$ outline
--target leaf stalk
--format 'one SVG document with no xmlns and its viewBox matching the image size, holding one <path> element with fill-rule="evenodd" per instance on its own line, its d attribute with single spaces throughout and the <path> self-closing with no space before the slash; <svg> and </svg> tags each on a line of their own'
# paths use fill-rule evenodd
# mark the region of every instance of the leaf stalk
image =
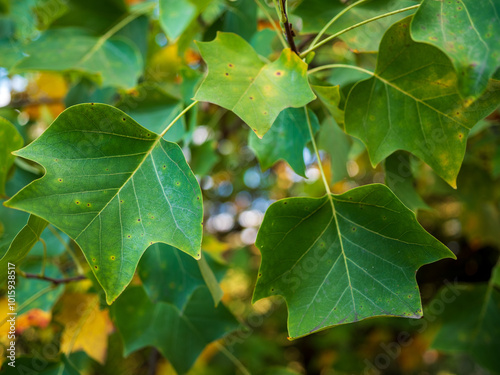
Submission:
<svg viewBox="0 0 500 375">
<path fill-rule="evenodd" d="M 336 33 L 309 47 L 310 48 L 298 55 L 302 58 L 306 57 L 309 53 L 315 50 L 337 37 L 351 30 L 377 20 L 383 18 L 397 14 L 417 8 L 421 5 L 419 4 L 404 8 L 368 19 L 351 26 L 340 31 Z"/>
</svg>

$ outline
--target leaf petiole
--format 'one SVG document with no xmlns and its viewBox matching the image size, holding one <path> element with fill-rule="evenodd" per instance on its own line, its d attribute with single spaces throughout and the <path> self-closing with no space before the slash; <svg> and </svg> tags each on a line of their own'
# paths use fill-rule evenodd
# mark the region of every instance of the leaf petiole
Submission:
<svg viewBox="0 0 500 375">
<path fill-rule="evenodd" d="M 350 10 L 355 7 L 368 1 L 370 0 L 361 0 L 350 5 L 345 8 L 333 17 L 322 29 L 316 36 L 311 43 L 311 47 L 312 46 L 316 45 L 321 38 L 327 31 L 330 27 L 336 21 L 342 16 Z"/>
<path fill-rule="evenodd" d="M 188 106 L 177 116 L 171 122 L 160 135 L 158 139 L 162 139 L 163 137 L 174 124 L 183 116 L 193 107 L 200 101 L 196 100 L 195 100 Z"/>
<path fill-rule="evenodd" d="M 318 165 L 326 191 L 331 201 L 331 191 L 321 162 L 321 158 L 319 152 L 315 139 L 309 114 L 307 107 L 307 106 L 304 107 L 309 133 L 310 133 L 311 141 L 316 157 L 318 161 Z M 332 208 L 333 206 L 333 201 L 332 203 Z"/>
<path fill-rule="evenodd" d="M 132 13 L 128 14 L 114 25 L 105 33 L 101 36 L 99 38 L 97 42 L 81 59 L 78 64 L 82 64 L 94 55 L 102 46 L 105 42 L 120 30 L 134 20 L 142 15 L 151 11 L 156 7 L 156 3 L 147 3 L 136 8 Z"/>
<path fill-rule="evenodd" d="M 275 22 L 272 17 L 269 13 L 265 6 L 261 4 L 260 0 L 255 0 L 256 3 L 262 11 L 270 23 L 273 29 L 276 33 L 283 47 L 284 48 L 288 48 L 288 46 L 284 38 L 280 29 L 276 26 Z"/>
<path fill-rule="evenodd" d="M 307 74 L 313 74 L 323 70 L 338 68 L 343 68 L 357 70 L 367 74 L 371 76 L 375 76 L 375 73 L 371 71 L 365 69 L 354 65 L 342 64 L 327 64 L 329 65 L 325 65 L 314 68 L 308 71 Z"/>
<path fill-rule="evenodd" d="M 310 46 L 306 51 L 302 52 L 299 56 L 302 58 L 306 57 L 309 53 L 313 51 L 327 43 L 337 37 L 351 30 L 377 20 L 383 18 L 404 12 L 410 10 L 418 8 L 421 5 L 419 4 L 404 8 L 368 19 L 351 26 L 340 31 Z"/>
</svg>

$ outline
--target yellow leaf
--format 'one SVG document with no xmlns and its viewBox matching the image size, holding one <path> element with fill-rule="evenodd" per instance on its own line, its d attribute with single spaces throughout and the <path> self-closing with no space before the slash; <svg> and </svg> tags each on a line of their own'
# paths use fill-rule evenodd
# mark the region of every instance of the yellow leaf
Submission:
<svg viewBox="0 0 500 375">
<path fill-rule="evenodd" d="M 104 364 L 106 358 L 108 343 L 108 335 L 112 329 L 112 325 L 109 319 L 108 310 L 100 310 L 99 305 L 99 299 L 97 295 L 91 294 L 72 293 L 64 295 L 62 299 L 62 309 L 57 315 L 56 320 L 63 324 L 64 330 L 61 340 L 61 351 L 67 354 L 81 350 L 85 351 L 90 357 L 102 364 Z"/>
<path fill-rule="evenodd" d="M 205 235 L 202 241 L 202 249 L 209 253 L 215 259 L 222 263 L 227 263 L 222 256 L 222 254 L 229 250 L 230 250 L 231 246 L 227 243 L 222 242 L 213 236 Z"/>
<path fill-rule="evenodd" d="M 155 80 L 167 81 L 172 79 L 175 77 L 181 66 L 182 61 L 178 54 L 178 44 L 169 44 L 161 49 L 152 56 L 150 66 L 149 72 Z"/>
<path fill-rule="evenodd" d="M 65 96 L 68 90 L 68 86 L 64 78 L 60 74 L 47 72 L 37 73 L 34 80 L 30 81 L 27 88 L 27 92 L 32 101 L 43 101 L 49 99 L 58 100 L 62 100 Z"/>
</svg>

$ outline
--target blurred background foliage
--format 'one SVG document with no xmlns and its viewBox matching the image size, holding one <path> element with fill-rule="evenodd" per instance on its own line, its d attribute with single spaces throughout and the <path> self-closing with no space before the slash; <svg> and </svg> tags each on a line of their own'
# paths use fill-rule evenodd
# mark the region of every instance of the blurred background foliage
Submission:
<svg viewBox="0 0 500 375">
<path fill-rule="evenodd" d="M 387 183 L 410 206 L 417 211 L 420 224 L 457 254 L 457 261 L 445 260 L 421 268 L 417 275 L 425 307 L 422 321 L 397 318 L 378 318 L 336 327 L 298 340 L 288 341 L 286 331 L 287 311 L 282 299 L 264 299 L 252 306 L 251 299 L 261 255 L 253 243 L 267 207 L 274 201 L 289 196 L 322 196 L 324 192 L 314 154 L 307 145 L 303 151 L 306 178 L 299 176 L 283 160 L 264 172 L 249 145 L 249 130 L 233 113 L 203 102 L 168 133 L 168 139 L 180 144 L 202 187 L 205 210 L 205 229 L 203 248 L 218 266 L 227 269 L 221 283 L 224 293 L 223 302 L 245 327 L 225 339 L 207 346 L 188 374 L 242 374 L 241 365 L 253 374 L 487 374 L 496 369 L 466 353 L 433 348 L 432 343 L 443 321 L 443 309 L 431 303 L 444 283 L 487 283 L 497 259 L 500 246 L 500 112 L 496 112 L 475 126 L 469 137 L 466 157 L 458 179 L 458 189 L 452 189 L 426 165 L 407 153 L 398 152 L 382 165 L 372 167 L 362 143 L 343 133 L 324 109 L 318 99 L 310 105 L 319 118 L 321 155 L 336 194 L 367 183 Z M 269 20 L 254 0 L 177 1 L 188 4 L 195 10 L 191 17 L 176 20 L 158 11 L 136 17 L 118 32 L 140 56 L 141 66 L 138 81 L 133 84 L 102 86 L 103 76 L 69 68 L 62 72 L 35 72 L 7 73 L 22 55 L 23 48 L 46 30 L 70 26 L 83 28 L 93 35 L 102 35 L 144 2 L 137 0 L 1 0 L 0 8 L 0 115 L 15 124 L 26 144 L 38 137 L 65 108 L 79 103 L 100 102 L 116 106 L 153 131 L 163 129 L 190 100 L 203 75 L 204 66 L 193 40 L 212 40 L 218 30 L 241 34 L 263 57 L 273 60 L 279 55 L 280 44 Z M 89 280 L 53 287 L 48 282 L 18 278 L 17 368 L 39 356 L 52 359 L 41 363 L 40 374 L 71 374 L 75 368 L 81 374 L 175 374 L 174 369 L 153 348 L 139 350 L 124 358 L 123 345 L 105 304 L 98 300 L 96 283 Z M 374 68 L 379 39 L 392 20 L 374 30 L 367 29 L 337 40 L 319 50 L 312 66 L 334 62 Z M 85 264 L 81 251 L 65 234 L 50 226 L 44 235 L 50 258 L 47 275 L 56 277 L 73 274 L 78 264 Z M 305 31 L 296 39 L 299 46 L 306 43 L 318 30 L 315 14 L 330 19 L 321 11 L 330 1 L 290 1 L 294 28 Z M 26 222 L 27 214 L 0 206 L 0 249 L 3 254 L 14 236 Z M 44 173 L 39 166 L 18 159 L 9 176 L 5 195 L 11 196 L 23 186 Z M 324 77 L 330 84 L 341 86 L 342 105 L 352 84 L 364 76 L 357 71 L 334 70 Z M 21 267 L 25 272 L 37 272 L 44 251 L 39 242 Z M 0 342 L 7 345 L 5 323 L 0 329 Z M 91 320 L 82 319 L 82 307 L 93 314 Z M 76 332 L 67 332 L 70 321 L 78 327 Z M 1 373 L 17 373 L 5 366 Z M 334 136 L 335 144 L 321 141 Z M 142 283 L 137 276 L 132 284 Z"/>
</svg>

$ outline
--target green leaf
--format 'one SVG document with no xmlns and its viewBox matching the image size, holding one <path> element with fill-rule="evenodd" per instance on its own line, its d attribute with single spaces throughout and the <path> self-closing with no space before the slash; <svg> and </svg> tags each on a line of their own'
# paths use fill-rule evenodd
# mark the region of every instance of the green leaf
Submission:
<svg viewBox="0 0 500 375">
<path fill-rule="evenodd" d="M 249 133 L 249 146 L 255 153 L 263 170 L 268 169 L 279 160 L 285 160 L 298 175 L 305 177 L 305 164 L 303 154 L 304 149 L 307 143 L 311 141 L 305 112 L 304 108 L 289 108 L 281 112 L 271 128 L 261 140 L 253 133 Z M 314 134 L 319 130 L 319 122 L 313 111 L 309 110 L 309 114 Z"/>
<path fill-rule="evenodd" d="M 20 61 L 13 69 L 17 72 L 34 71 L 64 71 L 68 70 L 88 72 L 99 76 L 103 86 L 115 86 L 127 88 L 135 86 L 137 80 L 142 73 L 143 63 L 139 50 L 124 37 L 113 37 L 109 39 L 95 36 L 84 29 L 72 28 L 62 28 L 44 32 L 41 37 L 27 46 L 25 51 L 29 56 Z"/>
<path fill-rule="evenodd" d="M 218 282 L 217 278 L 215 274 L 208 263 L 206 257 L 202 256 L 198 262 L 199 269 L 205 283 L 211 294 L 214 301 L 214 306 L 217 307 L 221 300 L 224 294 L 222 289 Z"/>
<path fill-rule="evenodd" d="M 8 208 L 3 205 L 4 200 L 0 200 L 0 257 L 4 256 L 11 245 L 12 241 L 27 224 L 30 217 L 28 213 Z M 47 243 L 47 255 L 51 257 L 60 255 L 65 251 L 65 247 L 61 240 L 67 243 L 69 239 L 65 234 L 54 228 L 49 228 L 52 230 L 44 230 L 40 237 Z M 36 178 L 36 176 L 19 168 L 16 168 L 13 177 L 7 182 L 6 189 L 8 195 L 13 195 Z M 41 242 L 36 242 L 30 251 L 30 255 L 39 256 L 43 256 L 43 246 Z M 57 233 L 60 237 L 56 236 L 53 231 Z M 17 250 L 12 249 L 15 253 Z"/>
<path fill-rule="evenodd" d="M 497 147 L 495 154 L 492 161 L 492 175 L 494 178 L 498 178 L 500 175 L 500 147 Z"/>
<path fill-rule="evenodd" d="M 290 369 L 286 367 L 271 367 L 266 369 L 264 375 L 299 375 L 300 373 Z"/>
<path fill-rule="evenodd" d="M 411 34 L 413 39 L 418 42 L 428 43 L 442 50 L 451 60 L 458 74 L 458 87 L 463 97 L 477 98 L 486 90 L 489 80 L 500 65 L 500 12 L 500 2 L 494 1 L 460 0 L 446 1 L 424 0 L 415 15 L 411 25 Z"/>
<path fill-rule="evenodd" d="M 497 353 L 500 345 L 500 290 L 490 281 L 490 285 L 479 284 L 459 285 L 453 290 L 444 287 L 436 298 L 444 306 L 444 310 L 440 315 L 442 324 L 432 344 L 432 348 L 448 353 L 467 352 L 481 365 L 495 372 L 500 371 L 500 358 Z M 429 306 L 434 306 L 432 301 Z"/>
<path fill-rule="evenodd" d="M 224 15 L 224 31 L 234 33 L 240 36 L 250 42 L 253 36 L 257 31 L 258 18 L 257 13 L 258 7 L 255 0 L 236 0 L 229 3 L 228 11 Z"/>
<path fill-rule="evenodd" d="M 250 45 L 242 38 L 234 34 L 219 32 L 212 42 L 197 42 L 202 55 L 208 66 L 208 74 L 195 96 L 195 100 L 211 102 L 232 111 L 248 124 L 260 138 L 269 130 L 281 111 L 286 108 L 291 107 L 297 108 L 304 106 L 315 98 L 307 80 L 307 65 L 289 49 L 285 49 L 278 60 L 268 64 L 263 63 Z"/>
<path fill-rule="evenodd" d="M 30 215 L 25 212 L 23 212 L 5 207 L 4 204 L 5 200 L 0 199 L 0 256 L 4 256 L 12 242 L 17 235 L 27 223 Z M 6 193 L 11 196 L 18 192 L 22 188 L 33 180 L 36 176 L 29 173 L 18 168 L 16 168 L 13 177 L 6 183 Z"/>
<path fill-rule="evenodd" d="M 387 185 L 406 206 L 413 211 L 417 211 L 419 209 L 430 209 L 430 207 L 424 202 L 415 189 L 414 185 L 414 181 L 409 154 L 399 151 L 398 151 L 388 157 L 385 162 L 385 181 Z"/>
<path fill-rule="evenodd" d="M 500 287 L 500 267 L 498 266 L 493 269 L 490 281 L 495 286 Z"/>
<path fill-rule="evenodd" d="M 5 186 L 7 175 L 14 162 L 15 156 L 10 153 L 22 147 L 24 143 L 23 138 L 12 124 L 4 118 L 0 117 L 0 196 L 5 195 Z"/>
<path fill-rule="evenodd" d="M 14 21 L 15 29 L 15 38 L 22 41 L 26 41 L 36 36 L 37 30 L 36 13 L 35 15 L 34 8 L 37 2 L 34 0 L 18 0 L 16 1 L 10 1 L 10 18 Z"/>
<path fill-rule="evenodd" d="M 289 312 L 288 323 L 289 336 L 296 338 L 335 325 L 353 322 L 376 316 L 392 316 L 420 318 L 422 314 L 420 298 L 415 276 L 417 270 L 423 265 L 445 258 L 454 258 L 454 254 L 424 230 L 417 221 L 413 212 L 407 209 L 385 185 L 373 184 L 353 189 L 343 194 L 327 196 L 320 198 L 290 198 L 278 201 L 268 208 L 255 243 L 263 255 L 253 301 L 272 295 L 282 295 L 286 300 Z"/>
<path fill-rule="evenodd" d="M 323 104 L 333 117 L 336 123 L 342 125 L 344 124 L 344 111 L 339 108 L 340 100 L 341 99 L 340 92 L 340 85 L 332 86 L 321 86 L 313 85 L 311 86 L 318 98 Z"/>
<path fill-rule="evenodd" d="M 115 24 L 120 21 L 121 18 L 126 16 L 127 8 L 123 0 L 65 0 L 61 5 L 68 7 L 62 16 L 53 22 L 52 26 L 58 28 L 71 26 L 84 28 L 99 33 L 104 33 Z"/>
<path fill-rule="evenodd" d="M 151 246 L 144 254 L 138 266 L 138 274 L 149 297 L 154 302 L 165 302 L 173 304 L 182 310 L 193 292 L 206 284 L 197 261 L 173 247 L 159 243 Z M 225 268 L 218 263 L 210 259 L 209 264 L 214 270 L 216 280 L 221 280 L 225 272 Z"/>
<path fill-rule="evenodd" d="M 40 375 L 79 375 L 81 374 L 68 359 L 65 355 L 62 355 L 57 362 L 45 360 L 38 357 L 30 355 L 32 356 L 21 356 L 16 358 L 15 365 L 14 367 L 6 365 L 2 367 L 2 371 L 0 373 L 4 375 L 35 374 Z M 50 359 L 54 359 L 53 355 Z M 42 362 L 44 365 L 40 366 Z"/>
<path fill-rule="evenodd" d="M 318 147 L 328 153 L 330 157 L 331 170 L 332 174 L 332 182 L 334 183 L 340 181 L 349 176 L 347 169 L 347 163 L 349 159 L 349 153 L 352 147 L 352 138 L 344 133 L 340 127 L 335 122 L 333 118 L 330 117 L 326 118 L 321 127 L 318 137 Z"/>
<path fill-rule="evenodd" d="M 1 66 L 9 70 L 20 60 L 24 57 L 19 44 L 15 41 L 10 39 L 2 39 L 0 42 L 0 66 Z"/>
<path fill-rule="evenodd" d="M 500 237 L 498 234 L 498 228 L 500 228 L 500 207 L 498 197 L 498 186 L 484 167 L 482 162 L 473 162 L 469 159 L 469 163 L 464 163 L 458 178 L 458 189 L 454 192 L 461 205 L 458 218 L 461 224 L 461 235 L 466 238 L 473 248 L 489 245 L 500 247 Z M 449 197 L 451 192 L 443 192 L 442 196 Z M 483 152 L 484 146 L 480 148 L 479 152 Z"/>
<path fill-rule="evenodd" d="M 51 284 L 44 280 L 23 278 L 18 277 L 16 288 L 16 294 L 18 306 L 18 314 L 24 313 L 32 309 L 40 309 L 46 312 L 50 312 L 57 301 L 64 291 L 64 285 L 60 284 L 56 286 Z M 40 260 L 27 259 L 26 263 L 22 265 L 21 269 L 25 272 L 35 274 L 40 274 L 42 266 Z M 54 264 L 46 264 L 44 275 L 52 278 L 59 279 L 64 277 L 60 270 Z M 27 300 L 32 300 L 30 303 L 26 304 Z M 24 307 L 21 309 L 21 304 Z"/>
<path fill-rule="evenodd" d="M 48 222 L 34 215 L 30 215 L 28 222 L 17 235 L 11 244 L 5 255 L 0 260 L 0 283 L 3 283 L 7 278 L 7 271 L 9 263 L 16 265 L 20 264 L 32 248 L 39 240 L 41 234 L 48 224 Z"/>
<path fill-rule="evenodd" d="M 55 257 L 60 255 L 66 251 L 66 245 L 70 246 L 69 245 L 70 240 L 68 236 L 56 228 L 52 226 L 43 231 L 40 238 L 45 241 L 47 248 L 47 257 Z M 41 242 L 37 242 L 33 248 L 30 253 L 30 255 L 42 257 L 44 253 L 43 246 Z"/>
<path fill-rule="evenodd" d="M 200 188 L 178 145 L 165 141 L 158 135 L 142 127 L 121 111 L 104 104 L 82 104 L 70 108 L 63 112 L 42 135 L 29 145 L 16 153 L 20 156 L 38 162 L 47 170 L 46 174 L 23 189 L 5 204 L 10 207 L 30 212 L 47 220 L 67 234 L 80 246 L 97 279 L 104 289 L 109 304 L 123 291 L 132 278 L 140 258 L 147 247 L 156 242 L 165 242 L 199 259 L 202 233 L 202 205 Z"/>
<path fill-rule="evenodd" d="M 144 127 L 154 132 L 159 133 L 183 110 L 183 105 L 180 99 L 174 97 L 163 90 L 157 85 L 153 83 L 145 83 L 137 87 L 137 94 L 131 94 L 122 98 L 120 102 L 116 104 L 116 107 L 124 111 Z M 164 137 L 166 141 L 177 142 L 182 138 L 185 132 L 185 121 L 183 117 L 174 124 Z"/>
<path fill-rule="evenodd" d="M 345 109 L 345 128 L 347 133 L 359 138 L 366 144 L 372 164 L 377 164 L 398 149 L 409 151 L 427 163 L 439 175 L 452 186 L 456 187 L 456 180 L 465 152 L 467 136 L 470 129 L 480 120 L 496 108 L 500 99 L 500 82 L 496 81 L 492 82 L 483 96 L 473 103 L 463 100 L 458 92 L 457 77 L 449 59 L 438 49 L 426 44 L 412 42 L 409 33 L 410 18 L 406 18 L 390 28 L 382 39 L 376 70 L 372 78 L 357 83 L 350 92 Z"/>
<path fill-rule="evenodd" d="M 111 104 L 116 103 L 117 89 L 112 87 L 99 87 L 96 83 L 85 77 L 84 77 L 69 89 L 64 101 L 65 106 L 68 107 L 79 104 L 86 103 L 98 103 Z"/>
<path fill-rule="evenodd" d="M 384 33 L 391 25 L 405 16 L 411 14 L 415 10 L 411 10 L 406 12 L 383 18 L 354 29 L 341 35 L 340 38 L 347 43 L 350 48 L 359 51 L 378 51 L 379 42 L 382 38 Z M 372 0 L 359 5 L 353 8 L 339 18 L 327 31 L 328 34 L 333 34 L 353 25 L 379 15 L 417 4 L 415 1 L 405 0 Z M 308 0 L 302 2 L 300 6 L 296 9 L 294 13 L 302 18 L 304 24 L 302 32 L 307 33 L 317 33 L 335 16 L 346 7 L 346 2 L 338 0 L 330 0 L 327 5 L 323 0 Z"/>
<path fill-rule="evenodd" d="M 339 126 L 344 124 L 344 112 L 339 106 L 341 97 L 339 85 L 333 86 L 317 86 L 313 85 L 312 87 L 318 98 L 333 118 L 327 117 L 323 123 L 318 138 L 318 147 L 326 151 L 330 156 L 330 161 L 333 183 L 340 181 L 348 176 L 347 163 L 349 159 L 349 155 L 352 145 L 352 138 L 346 134 Z"/>
<path fill-rule="evenodd" d="M 212 169 L 219 161 L 220 157 L 216 151 L 217 146 L 215 140 L 207 141 L 200 145 L 191 145 L 190 148 L 191 152 L 191 156 L 190 165 L 194 173 L 199 176 L 203 176 L 209 174 Z"/>
<path fill-rule="evenodd" d="M 274 52 L 273 47 L 273 41 L 277 35 L 274 30 L 268 28 L 264 28 L 254 34 L 250 42 L 255 51 L 261 56 L 268 57 Z"/>
<path fill-rule="evenodd" d="M 186 373 L 201 353 L 205 346 L 238 328 L 239 324 L 223 305 L 214 308 L 212 298 L 206 288 L 201 288 L 195 291 L 184 308 L 180 310 L 173 305 L 161 302 L 155 303 L 151 302 L 141 287 L 132 287 L 127 289 L 111 308 L 112 315 L 125 345 L 125 356 L 139 349 L 149 346 L 155 346 L 164 357 L 168 359 L 178 373 L 182 374 Z"/>
<path fill-rule="evenodd" d="M 159 10 L 160 12 L 159 17 L 160 25 L 169 39 L 177 39 L 187 29 L 191 22 L 195 20 L 198 15 L 209 5 L 210 1 L 208 0 L 159 0 Z"/>
</svg>

